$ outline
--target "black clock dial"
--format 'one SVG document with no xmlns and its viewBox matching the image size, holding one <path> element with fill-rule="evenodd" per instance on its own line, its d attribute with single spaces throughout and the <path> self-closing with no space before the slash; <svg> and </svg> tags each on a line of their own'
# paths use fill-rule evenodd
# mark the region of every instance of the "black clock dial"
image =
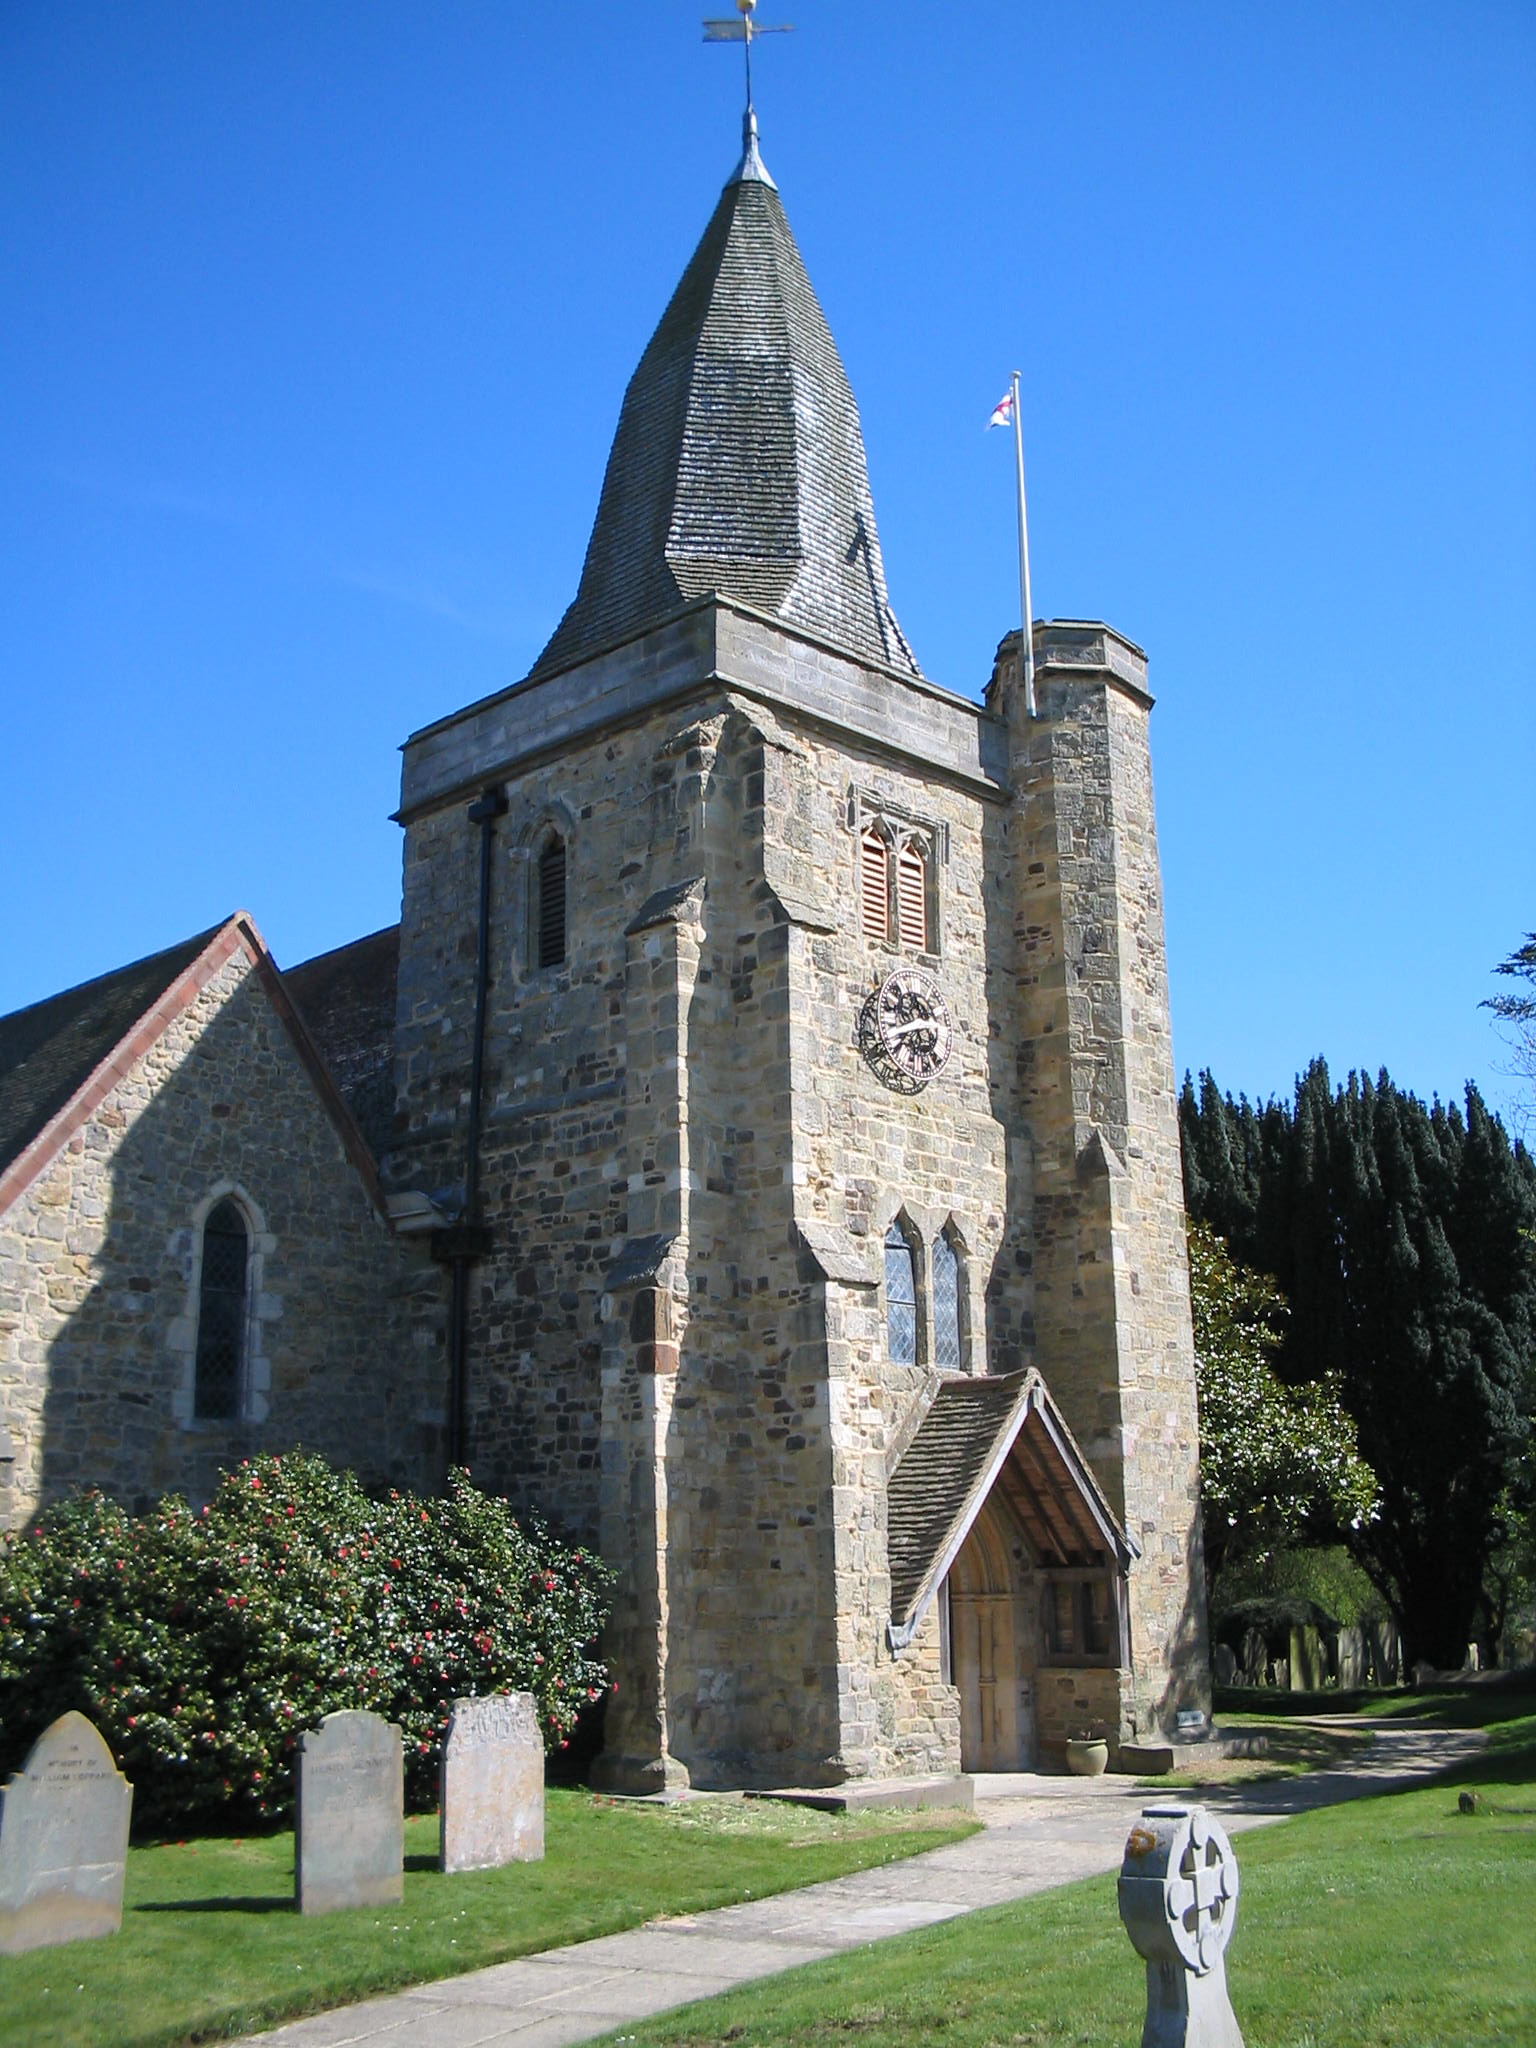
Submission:
<svg viewBox="0 0 1536 2048">
<path fill-rule="evenodd" d="M 917 1092 L 944 1069 L 952 1051 L 953 1031 L 948 1005 L 934 978 L 915 968 L 901 968 L 888 977 L 867 1001 L 861 1024 L 861 1040 L 866 1056 L 885 1084 L 905 1093 Z"/>
</svg>

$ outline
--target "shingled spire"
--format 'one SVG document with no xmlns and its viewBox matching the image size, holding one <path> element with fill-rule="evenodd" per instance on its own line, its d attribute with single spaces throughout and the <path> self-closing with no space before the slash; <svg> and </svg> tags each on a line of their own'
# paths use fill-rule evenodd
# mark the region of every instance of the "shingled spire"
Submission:
<svg viewBox="0 0 1536 2048">
<path fill-rule="evenodd" d="M 868 664 L 911 675 L 920 673 L 889 605 L 858 414 L 844 369 L 757 144 L 756 119 L 748 108 L 742 157 L 628 386 L 578 592 L 532 672 L 536 676 L 570 667 L 663 620 L 711 591 L 737 599 Z"/>
</svg>

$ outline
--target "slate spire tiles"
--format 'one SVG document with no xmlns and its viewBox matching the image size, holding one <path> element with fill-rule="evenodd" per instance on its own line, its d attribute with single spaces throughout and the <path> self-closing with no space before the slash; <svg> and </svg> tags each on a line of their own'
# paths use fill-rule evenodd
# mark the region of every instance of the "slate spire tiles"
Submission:
<svg viewBox="0 0 1536 2048">
<path fill-rule="evenodd" d="M 842 364 L 753 133 L 626 391 L 577 596 L 531 672 L 535 677 L 570 667 L 658 622 L 711 591 L 737 599 L 864 662 L 912 676 L 921 673 L 889 606 L 858 411 Z"/>
</svg>

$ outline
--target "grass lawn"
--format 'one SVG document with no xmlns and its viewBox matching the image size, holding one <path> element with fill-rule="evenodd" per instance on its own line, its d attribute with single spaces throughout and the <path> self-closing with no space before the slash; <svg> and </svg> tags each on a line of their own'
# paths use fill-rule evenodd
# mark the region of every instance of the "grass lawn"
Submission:
<svg viewBox="0 0 1536 2048">
<path fill-rule="evenodd" d="M 1495 1674 L 1454 1685 L 1420 1688 L 1365 1689 L 1298 1692 L 1260 1687 L 1215 1688 L 1213 1709 L 1220 1722 L 1270 1722 L 1278 1718 L 1348 1715 L 1415 1721 L 1451 1727 L 1492 1726 L 1536 1713 L 1536 1675 L 1523 1671 Z"/>
<path fill-rule="evenodd" d="M 1486 1755 L 1425 1789 L 1353 1802 L 1236 1836 L 1243 1898 L 1227 1969 L 1233 2004 L 1249 2048 L 1463 2048 L 1536 2043 L 1536 1715 L 1493 1729 Z M 633 2048 L 833 2048 L 929 2048 L 1124 2048 L 1140 2039 L 1145 1974 L 1119 1923 L 1111 1875 L 861 1950 L 623 2031 Z M 1458 1790 L 1475 1784 L 1485 1809 L 1467 1817 L 1458 1812 Z"/>
<path fill-rule="evenodd" d="M 0 2040 L 42 2048 L 137 2048 L 223 2038 L 297 2015 L 631 1926 L 662 1913 L 690 1913 L 828 1878 L 919 1852 L 973 1832 L 976 1823 L 952 1812 L 822 1814 L 799 1808 L 719 1798 L 665 1808 L 617 1804 L 574 1790 L 547 1794 L 545 1861 L 446 1878 L 436 1868 L 438 1821 L 432 1816 L 407 1819 L 404 1905 L 301 1920 L 293 1907 L 293 1835 L 191 1840 L 130 1850 L 121 1934 L 0 1959 Z"/>
</svg>

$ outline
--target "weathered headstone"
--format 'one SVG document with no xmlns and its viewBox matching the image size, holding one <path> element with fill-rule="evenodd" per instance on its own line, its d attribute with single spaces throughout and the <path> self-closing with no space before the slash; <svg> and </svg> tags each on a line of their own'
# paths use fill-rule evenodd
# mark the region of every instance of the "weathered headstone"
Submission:
<svg viewBox="0 0 1536 2048">
<path fill-rule="evenodd" d="M 1224 1829 L 1204 1808 L 1159 1804 L 1146 1808 L 1127 1840 L 1118 1886 L 1119 1911 L 1130 1939 L 1146 1963 L 1147 2005 L 1141 2048 L 1243 2048 L 1242 2037 L 1227 1994 L 1223 1956 L 1234 1929 L 1239 1886 L 1237 1865 Z"/>
<path fill-rule="evenodd" d="M 1244 1632 L 1241 1656 L 1242 1682 L 1249 1685 L 1258 1686 L 1265 1682 L 1268 1656 L 1266 1640 L 1262 1632 L 1251 1628 Z"/>
<path fill-rule="evenodd" d="M 441 1813 L 441 1865 L 448 1872 L 496 1867 L 511 1861 L 540 1861 L 544 1854 L 544 1749 L 533 1695 L 517 1693 L 456 1700 L 443 1753 Z"/>
<path fill-rule="evenodd" d="M 347 1908 L 399 1903 L 403 1897 L 403 1763 L 401 1729 L 369 1711 L 347 1710 L 325 1716 L 319 1729 L 308 1731 L 299 1739 L 295 1893 L 301 1914 L 316 1915 Z"/>
<path fill-rule="evenodd" d="M 34 1746 L 23 1767 L 0 1796 L 0 1953 L 14 1954 L 46 1945 L 114 1933 L 120 1928 L 127 1845 L 133 1793 L 102 1737 L 85 1715 L 71 1711 L 53 1722 Z"/>
<path fill-rule="evenodd" d="M 1325 1670 L 1323 1647 L 1320 1633 L 1314 1625 L 1292 1625 L 1290 1632 L 1290 1682 L 1293 1690 L 1310 1692 L 1322 1689 Z"/>
<path fill-rule="evenodd" d="M 1395 1627 L 1390 1621 L 1372 1620 L 1364 1624 L 1370 1667 L 1371 1683 L 1380 1686 L 1389 1686 L 1399 1682 L 1401 1671 L 1400 1644 Z"/>
<path fill-rule="evenodd" d="M 1216 1684 L 1223 1687 L 1229 1687 L 1236 1684 L 1239 1670 L 1237 1656 L 1229 1645 L 1219 1642 L 1213 1647 L 1212 1654 L 1213 1677 Z"/>
<path fill-rule="evenodd" d="M 1339 1687 L 1348 1690 L 1357 1688 L 1364 1684 L 1367 1667 L 1367 1650 L 1364 1632 L 1357 1626 L 1344 1626 L 1339 1631 L 1337 1645 Z"/>
</svg>

